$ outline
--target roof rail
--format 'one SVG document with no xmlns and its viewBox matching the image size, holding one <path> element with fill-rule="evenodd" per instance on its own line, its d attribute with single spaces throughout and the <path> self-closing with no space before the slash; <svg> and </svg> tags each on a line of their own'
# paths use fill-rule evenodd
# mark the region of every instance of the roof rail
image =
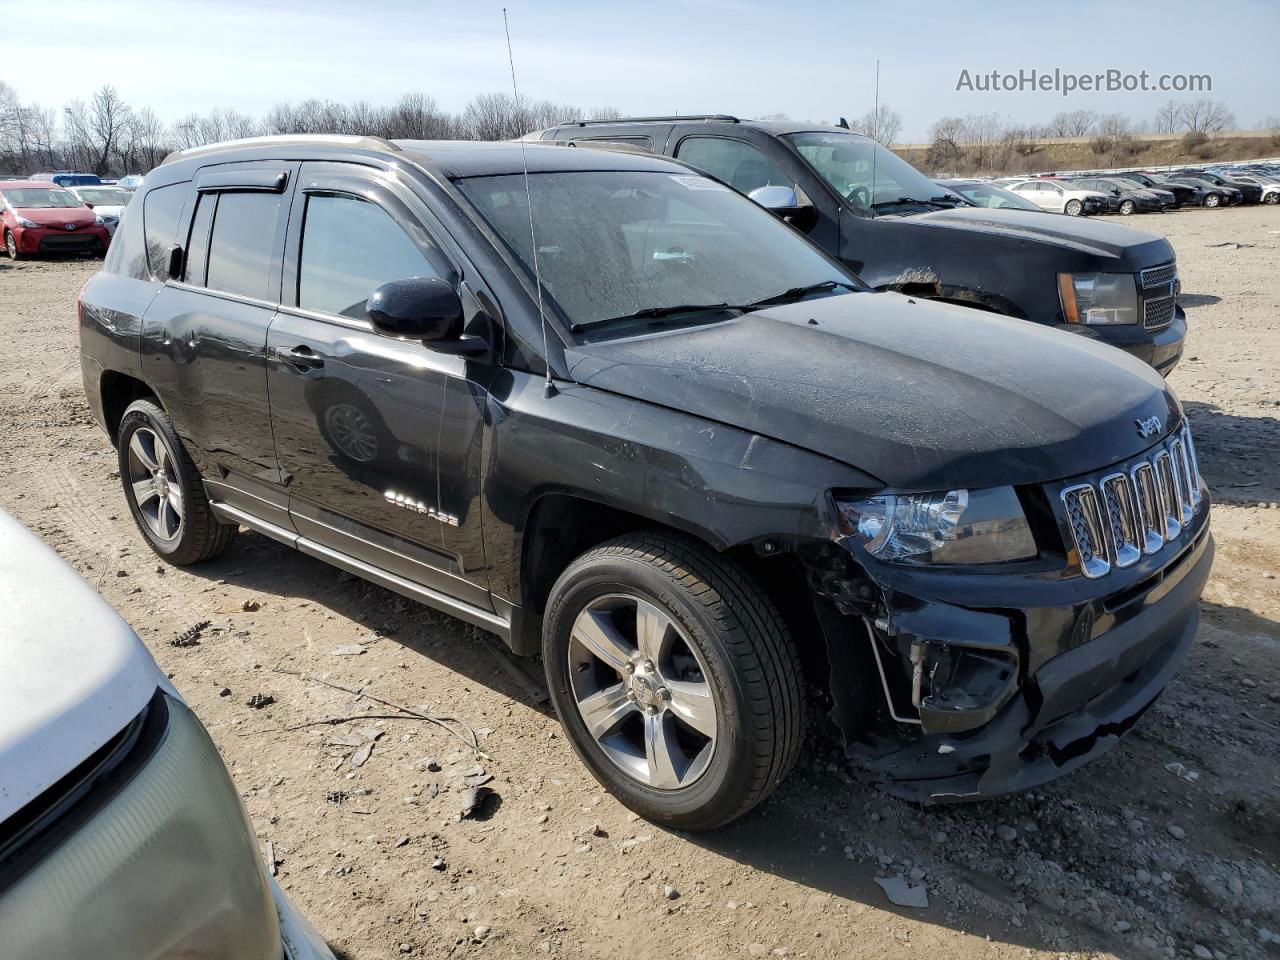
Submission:
<svg viewBox="0 0 1280 960">
<path fill-rule="evenodd" d="M 184 149 L 172 152 L 165 157 L 162 163 L 177 159 L 218 152 L 225 149 L 251 146 L 329 144 L 385 151 L 401 152 L 401 147 L 383 137 L 329 134 L 286 134 L 253 137 L 222 141 Z"/>
<path fill-rule="evenodd" d="M 730 123 L 737 123 L 741 122 L 737 117 L 725 114 L 708 114 L 704 115 L 686 115 L 625 117 L 609 119 L 591 119 L 562 122 L 556 126 L 565 127 L 623 123 L 673 121 L 714 121 Z"/>
</svg>

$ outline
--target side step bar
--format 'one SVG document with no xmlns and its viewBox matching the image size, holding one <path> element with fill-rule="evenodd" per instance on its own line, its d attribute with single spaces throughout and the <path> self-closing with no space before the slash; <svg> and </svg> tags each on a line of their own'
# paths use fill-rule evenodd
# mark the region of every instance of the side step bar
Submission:
<svg viewBox="0 0 1280 960">
<path fill-rule="evenodd" d="M 469 604 L 418 584 L 301 536 L 295 532 L 257 518 L 239 509 L 220 502 L 211 502 L 210 506 L 215 516 L 223 522 L 239 524 L 357 576 L 493 633 L 510 646 L 512 638 L 511 622 L 492 612 L 480 609 Z"/>
</svg>

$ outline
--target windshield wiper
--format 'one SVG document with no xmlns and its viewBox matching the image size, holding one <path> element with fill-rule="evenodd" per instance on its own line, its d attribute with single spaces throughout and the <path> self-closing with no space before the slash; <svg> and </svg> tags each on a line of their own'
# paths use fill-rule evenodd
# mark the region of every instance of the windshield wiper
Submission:
<svg viewBox="0 0 1280 960">
<path fill-rule="evenodd" d="M 857 291 L 859 288 L 852 284 L 846 282 L 831 280 L 826 280 L 820 282 L 791 288 L 781 293 L 757 300 L 751 303 L 749 307 L 754 308 L 797 301 L 804 298 L 809 294 L 843 287 L 851 291 Z"/>
<path fill-rule="evenodd" d="M 937 196 L 926 200 L 909 197 L 904 197 L 891 200 L 878 202 L 871 205 L 872 209 L 876 209 L 908 205 L 940 206 L 945 205 L 954 206 L 960 203 L 968 203 L 949 196 Z"/>
<path fill-rule="evenodd" d="M 629 314 L 572 324 L 571 331 L 576 333 L 585 329 L 611 323 L 631 320 L 660 318 L 676 314 L 688 314 L 711 313 L 751 309 L 750 305 L 733 305 L 722 302 L 707 304 L 685 304 L 644 308 Z"/>
</svg>

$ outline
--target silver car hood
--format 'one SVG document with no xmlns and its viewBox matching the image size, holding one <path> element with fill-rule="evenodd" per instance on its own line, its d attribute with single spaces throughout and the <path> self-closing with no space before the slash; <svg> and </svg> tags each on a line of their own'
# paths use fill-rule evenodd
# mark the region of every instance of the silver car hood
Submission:
<svg viewBox="0 0 1280 960">
<path fill-rule="evenodd" d="M 164 678 L 134 631 L 61 558 L 4 511 L 0 510 L 0 671 L 0 824 L 76 767 L 139 714 Z"/>
</svg>

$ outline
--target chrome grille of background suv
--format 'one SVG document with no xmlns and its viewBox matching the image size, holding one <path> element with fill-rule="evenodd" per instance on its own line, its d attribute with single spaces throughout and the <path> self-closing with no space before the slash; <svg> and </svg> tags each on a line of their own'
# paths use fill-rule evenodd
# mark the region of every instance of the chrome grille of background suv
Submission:
<svg viewBox="0 0 1280 960">
<path fill-rule="evenodd" d="M 1140 276 L 1142 289 L 1160 286 L 1171 282 L 1176 276 L 1176 263 L 1172 262 L 1168 264 L 1142 270 Z"/>
<path fill-rule="evenodd" d="M 1108 573 L 1111 569 L 1131 566 L 1145 554 L 1155 554 L 1165 543 L 1176 538 L 1193 517 L 1204 492 L 1189 427 L 1185 423 L 1180 430 L 1146 456 L 1128 464 L 1126 469 L 1105 475 L 1098 483 L 1086 482 L 1069 485 L 1060 492 L 1080 567 L 1085 576 L 1093 580 Z"/>
</svg>

